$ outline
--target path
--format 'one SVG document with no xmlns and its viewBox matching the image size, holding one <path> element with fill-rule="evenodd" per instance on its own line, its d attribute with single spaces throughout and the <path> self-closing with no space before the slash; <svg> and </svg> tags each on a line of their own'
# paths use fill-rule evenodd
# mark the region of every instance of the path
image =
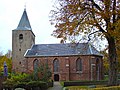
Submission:
<svg viewBox="0 0 120 90">
<path fill-rule="evenodd" d="M 48 89 L 49 90 L 62 90 L 62 87 L 59 82 L 54 82 L 54 86 L 53 87 Z"/>
</svg>

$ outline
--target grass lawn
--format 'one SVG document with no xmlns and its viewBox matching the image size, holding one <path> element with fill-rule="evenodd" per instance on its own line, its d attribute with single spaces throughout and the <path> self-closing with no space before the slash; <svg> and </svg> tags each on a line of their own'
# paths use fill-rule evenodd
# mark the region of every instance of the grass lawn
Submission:
<svg viewBox="0 0 120 90">
<path fill-rule="evenodd" d="M 67 87 L 64 87 L 63 90 L 87 90 L 88 88 L 88 86 L 71 86 Z"/>
<path fill-rule="evenodd" d="M 14 90 L 26 90 L 22 88 L 21 88 L 17 88 Z"/>
</svg>

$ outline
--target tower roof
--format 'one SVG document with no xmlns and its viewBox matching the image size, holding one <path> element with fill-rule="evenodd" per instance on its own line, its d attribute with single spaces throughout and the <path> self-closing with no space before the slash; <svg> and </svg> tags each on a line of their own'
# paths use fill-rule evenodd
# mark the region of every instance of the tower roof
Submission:
<svg viewBox="0 0 120 90">
<path fill-rule="evenodd" d="M 15 29 L 18 30 L 32 30 L 29 20 L 27 14 L 26 9 L 24 9 L 24 11 L 19 23 L 17 28 Z"/>
</svg>

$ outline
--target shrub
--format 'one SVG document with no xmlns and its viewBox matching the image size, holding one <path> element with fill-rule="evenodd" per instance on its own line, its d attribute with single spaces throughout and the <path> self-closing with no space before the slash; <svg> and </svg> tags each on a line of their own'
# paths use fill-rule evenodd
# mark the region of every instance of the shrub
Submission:
<svg viewBox="0 0 120 90">
<path fill-rule="evenodd" d="M 24 83 L 25 81 L 25 78 L 29 76 L 26 74 L 11 74 L 10 73 L 9 78 L 6 78 L 8 79 L 1 84 L 3 84 L 3 88 L 13 88 L 18 86 L 19 84 L 20 86 L 20 83 Z M 24 81 L 24 82 L 23 82 L 23 81 Z"/>
<path fill-rule="evenodd" d="M 10 79 L 7 79 L 6 81 L 2 83 L 4 88 L 9 88 L 7 87 L 13 88 L 16 84 L 16 82 Z"/>
<path fill-rule="evenodd" d="M 15 81 L 27 81 L 25 82 L 30 81 L 43 81 L 48 82 L 50 79 L 52 75 L 50 68 L 49 69 L 48 64 L 41 64 L 39 67 L 30 74 L 29 75 L 24 73 L 23 74 L 17 73 L 19 74 L 11 74 L 9 77 L 9 78 L 14 80 Z"/>
<path fill-rule="evenodd" d="M 30 74 L 21 73 L 23 74 L 17 73 L 19 74 L 10 74 L 6 81 L 4 82 L 3 83 L 3 88 L 18 88 L 16 87 L 20 88 L 18 87 L 22 88 L 26 88 L 27 90 L 31 90 L 28 88 L 32 87 L 31 88 L 35 87 L 44 88 L 44 90 L 49 86 L 52 86 L 50 84 L 52 83 L 49 83 L 50 78 L 50 74 L 46 74 L 50 71 L 48 70 L 49 71 L 45 70 L 48 72 L 43 73 L 46 75 L 43 75 L 43 79 L 39 79 L 38 75 L 35 75 L 37 74 L 33 72 L 33 73 L 29 75 Z M 45 81 L 46 80 L 46 82 L 42 82 Z M 44 81 L 41 81 L 42 80 Z"/>
<path fill-rule="evenodd" d="M 46 82 L 40 81 L 36 81 L 22 82 L 14 82 L 9 79 L 3 83 L 3 87 L 4 86 L 3 88 L 11 88 L 11 89 L 16 88 L 23 88 L 29 90 L 32 88 L 37 87 L 39 87 L 41 89 L 46 90 L 47 88 L 48 87 Z"/>
<path fill-rule="evenodd" d="M 4 74 L 4 72 L 0 72 L 0 76 L 3 76 Z"/>
<path fill-rule="evenodd" d="M 47 89 L 47 87 L 48 87 L 46 82 L 40 81 L 31 81 L 27 83 L 27 87 L 31 88 L 36 87 L 38 87 L 42 89 Z"/>
<path fill-rule="evenodd" d="M 20 82 L 21 81 L 25 81 L 25 79 L 30 75 L 23 73 L 24 74 L 17 73 L 19 74 L 10 74 L 9 78 L 7 78 L 12 80 L 10 81 Z"/>
<path fill-rule="evenodd" d="M 62 87 L 63 86 L 64 88 L 64 82 L 61 81 L 60 83 Z"/>
<path fill-rule="evenodd" d="M 48 83 L 47 81 L 48 87 L 48 88 L 51 87 L 53 87 L 53 81 L 49 81 Z"/>
<path fill-rule="evenodd" d="M 13 87 L 15 88 L 24 88 L 25 90 L 27 82 L 19 82 L 16 84 L 17 85 Z"/>
</svg>

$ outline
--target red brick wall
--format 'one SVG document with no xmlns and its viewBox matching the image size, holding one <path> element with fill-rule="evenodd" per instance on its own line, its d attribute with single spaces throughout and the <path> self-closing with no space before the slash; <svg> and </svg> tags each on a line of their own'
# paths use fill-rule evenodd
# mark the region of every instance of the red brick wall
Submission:
<svg viewBox="0 0 120 90">
<path fill-rule="evenodd" d="M 33 62 L 36 58 L 37 59 L 40 61 L 40 65 L 41 63 L 45 63 L 48 62 L 48 64 L 52 71 L 52 78 L 54 81 L 54 75 L 55 73 L 53 71 L 53 60 L 56 58 L 59 60 L 60 67 L 58 68 L 60 69 L 58 73 L 57 73 L 59 76 L 59 80 L 91 80 L 91 78 L 91 77 L 94 78 L 92 80 L 96 80 L 97 78 L 96 69 L 96 61 L 97 57 L 99 59 L 101 64 L 100 64 L 102 68 L 102 57 L 94 56 L 88 56 L 82 55 L 84 56 L 74 56 L 60 57 L 42 57 L 30 58 L 26 58 L 26 68 L 27 72 L 32 72 L 33 70 Z M 80 57 L 82 60 L 82 66 L 83 64 L 82 69 L 83 67 L 82 72 L 77 72 L 76 69 L 76 60 Z M 95 64 L 95 67 L 93 67 L 93 71 L 92 72 L 93 72 L 92 76 L 91 76 L 91 63 L 94 64 Z M 102 69 L 101 67 L 99 77 L 101 80 L 103 76 L 102 77 L 103 73 L 102 75 Z"/>
</svg>

